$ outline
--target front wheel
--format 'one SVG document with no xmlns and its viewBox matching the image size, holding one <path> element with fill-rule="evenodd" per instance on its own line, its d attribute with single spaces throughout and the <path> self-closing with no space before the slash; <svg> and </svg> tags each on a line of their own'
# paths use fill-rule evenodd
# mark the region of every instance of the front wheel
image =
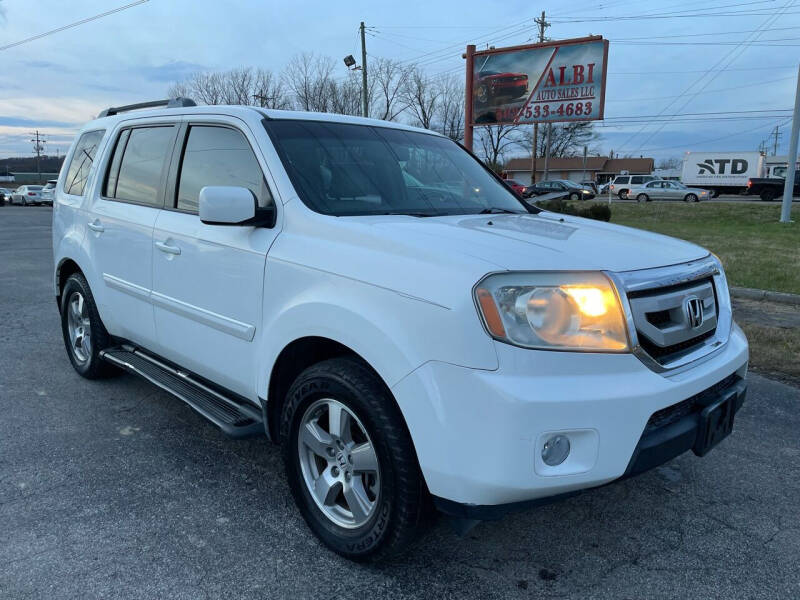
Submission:
<svg viewBox="0 0 800 600">
<path fill-rule="evenodd" d="M 570 194 L 569 199 L 572 201 L 577 201 L 580 199 L 580 195 L 578 193 L 574 192 Z"/>
<path fill-rule="evenodd" d="M 687 202 L 698 202 L 698 196 L 694 194 L 687 194 L 684 200 Z"/>
<path fill-rule="evenodd" d="M 307 368 L 290 387 L 282 412 L 280 434 L 287 477 L 294 498 L 309 527 L 331 549 L 349 559 L 360 561 L 374 561 L 399 552 L 415 538 L 423 515 L 426 492 L 413 445 L 396 402 L 382 381 L 363 363 L 353 358 L 334 358 Z"/>
</svg>

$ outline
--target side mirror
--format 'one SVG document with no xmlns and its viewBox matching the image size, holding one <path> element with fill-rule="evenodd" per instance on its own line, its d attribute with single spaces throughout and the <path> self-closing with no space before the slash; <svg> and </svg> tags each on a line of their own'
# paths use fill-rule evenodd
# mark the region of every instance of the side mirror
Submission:
<svg viewBox="0 0 800 600">
<path fill-rule="evenodd" d="M 275 218 L 275 207 L 258 208 L 255 195 L 248 188 L 235 186 L 206 186 L 201 189 L 199 196 L 199 217 L 203 223 L 213 225 L 228 225 L 273 226 Z"/>
</svg>

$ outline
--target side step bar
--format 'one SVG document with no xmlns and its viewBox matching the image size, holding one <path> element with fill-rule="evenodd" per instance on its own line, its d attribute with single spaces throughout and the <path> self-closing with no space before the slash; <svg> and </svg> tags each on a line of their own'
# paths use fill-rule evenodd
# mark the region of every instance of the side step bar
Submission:
<svg viewBox="0 0 800 600">
<path fill-rule="evenodd" d="M 257 408 L 225 396 L 198 381 L 185 372 L 168 365 L 131 346 L 125 345 L 101 351 L 101 358 L 123 369 L 140 376 L 180 399 L 217 426 L 229 437 L 239 438 L 265 434 L 261 411 Z"/>
</svg>

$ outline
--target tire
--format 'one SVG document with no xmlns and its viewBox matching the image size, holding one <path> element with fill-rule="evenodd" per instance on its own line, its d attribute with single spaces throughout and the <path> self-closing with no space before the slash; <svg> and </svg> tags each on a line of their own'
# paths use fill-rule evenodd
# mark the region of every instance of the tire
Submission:
<svg viewBox="0 0 800 600">
<path fill-rule="evenodd" d="M 383 382 L 360 360 L 344 357 L 324 361 L 310 367 L 300 374 L 289 390 L 280 419 L 280 439 L 287 476 L 292 494 L 307 524 L 322 542 L 338 554 L 355 561 L 377 561 L 402 551 L 416 536 L 425 513 L 427 494 L 412 442 L 397 404 Z M 351 462 L 353 448 L 367 443 L 374 449 L 369 463 L 377 468 L 358 473 L 357 461 Z M 330 435 L 330 415 L 334 410 L 347 417 L 350 424 L 340 439 Z M 354 490 L 360 490 L 359 498 L 367 500 L 358 516 L 345 497 L 346 485 L 352 499 Z M 304 440 L 311 440 L 317 451 L 300 439 L 301 428 L 308 434 L 309 428 L 320 435 L 316 437 L 303 436 Z M 311 495 L 320 480 L 333 484 L 320 486 L 320 494 Z"/>
<path fill-rule="evenodd" d="M 649 197 L 646 194 L 642 193 L 636 197 L 638 203 L 645 203 L 649 201 Z"/>
<path fill-rule="evenodd" d="M 698 198 L 699 197 L 694 194 L 687 194 L 684 199 L 687 202 L 698 202 Z"/>
<path fill-rule="evenodd" d="M 764 189 L 760 194 L 761 200 L 766 202 L 773 201 L 776 197 L 776 192 L 772 189 Z"/>
<path fill-rule="evenodd" d="M 628 191 L 627 189 L 623 189 L 618 192 L 618 196 L 620 200 L 626 200 L 628 196 Z"/>
<path fill-rule="evenodd" d="M 61 308 L 62 333 L 67 353 L 74 369 L 82 376 L 88 379 L 97 379 L 111 376 L 120 372 L 117 368 L 98 357 L 100 352 L 111 345 L 110 337 L 101 320 L 89 286 L 84 276 L 80 273 L 75 273 L 69 277 L 62 291 Z M 87 340 L 86 332 L 87 320 L 89 333 Z M 73 337 L 78 338 L 73 343 Z"/>
<path fill-rule="evenodd" d="M 572 201 L 577 201 L 580 199 L 580 195 L 577 193 L 574 192 L 570 194 L 569 199 Z"/>
</svg>

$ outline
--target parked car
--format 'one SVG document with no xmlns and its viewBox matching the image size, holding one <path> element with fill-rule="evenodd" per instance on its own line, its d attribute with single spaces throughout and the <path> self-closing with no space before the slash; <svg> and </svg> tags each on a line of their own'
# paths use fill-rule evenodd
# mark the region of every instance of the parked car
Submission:
<svg viewBox="0 0 800 600">
<path fill-rule="evenodd" d="M 41 191 L 41 199 L 43 203 L 52 205 L 54 198 L 54 191 L 58 180 L 48 180 L 44 186 Z"/>
<path fill-rule="evenodd" d="M 616 195 L 621 199 L 627 199 L 630 188 L 635 186 L 642 185 L 650 181 L 659 180 L 659 178 L 651 175 L 620 175 L 615 177 L 610 186 L 611 193 Z"/>
<path fill-rule="evenodd" d="M 527 187 L 514 180 L 510 179 L 503 179 L 504 183 L 514 191 L 518 194 L 522 195 L 526 188 Z"/>
<path fill-rule="evenodd" d="M 42 185 L 24 185 L 17 188 L 12 194 L 12 199 L 11 204 L 18 203 L 25 206 L 30 205 L 40 205 L 42 201 L 41 195 Z"/>
<path fill-rule="evenodd" d="M 758 195 L 762 201 L 771 201 L 777 198 L 782 198 L 785 190 L 785 179 L 781 178 L 752 178 L 747 180 L 746 193 L 749 195 Z M 793 196 L 796 197 L 800 196 L 800 171 L 796 171 L 795 176 L 793 190 Z"/>
<path fill-rule="evenodd" d="M 590 190 L 596 195 L 598 194 L 599 189 L 596 183 L 596 182 L 589 180 L 585 181 L 580 181 L 580 186 Z"/>
<path fill-rule="evenodd" d="M 318 113 L 289 112 L 242 106 L 196 106 L 186 98 L 107 109 L 80 130 L 66 157 L 53 211 L 54 287 L 66 351 L 75 371 L 89 380 L 125 370 L 139 375 L 179 398 L 230 436 L 264 435 L 281 445 L 287 483 L 309 528 L 331 549 L 353 560 L 378 560 L 410 544 L 431 505 L 463 526 L 641 473 L 690 450 L 702 457 L 728 435 L 745 396 L 749 345 L 734 321 L 723 265 L 709 251 L 686 241 L 528 206 L 480 162 L 445 136 L 397 123 Z"/>
<path fill-rule="evenodd" d="M 7 202 L 11 203 L 11 195 L 12 193 L 10 189 L 0 187 L 0 203 L 5 204 L 5 202 Z"/>
<path fill-rule="evenodd" d="M 563 192 L 564 196 L 572 200 L 588 200 L 595 197 L 594 191 L 569 180 L 553 180 L 549 181 L 539 182 L 534 185 L 526 187 L 523 193 L 524 197 L 536 196 L 558 192 Z"/>
<path fill-rule="evenodd" d="M 677 181 L 657 180 L 640 185 L 631 187 L 627 195 L 630 198 L 634 198 L 639 202 L 645 202 L 653 200 L 682 200 L 688 202 L 698 202 L 702 200 L 707 200 L 711 197 L 711 193 L 707 190 L 696 188 L 690 188 Z"/>
<path fill-rule="evenodd" d="M 496 98 L 515 99 L 528 94 L 529 84 L 528 75 L 524 73 L 488 71 L 479 72 L 475 82 L 475 97 L 478 103 L 483 104 L 487 104 Z"/>
</svg>

